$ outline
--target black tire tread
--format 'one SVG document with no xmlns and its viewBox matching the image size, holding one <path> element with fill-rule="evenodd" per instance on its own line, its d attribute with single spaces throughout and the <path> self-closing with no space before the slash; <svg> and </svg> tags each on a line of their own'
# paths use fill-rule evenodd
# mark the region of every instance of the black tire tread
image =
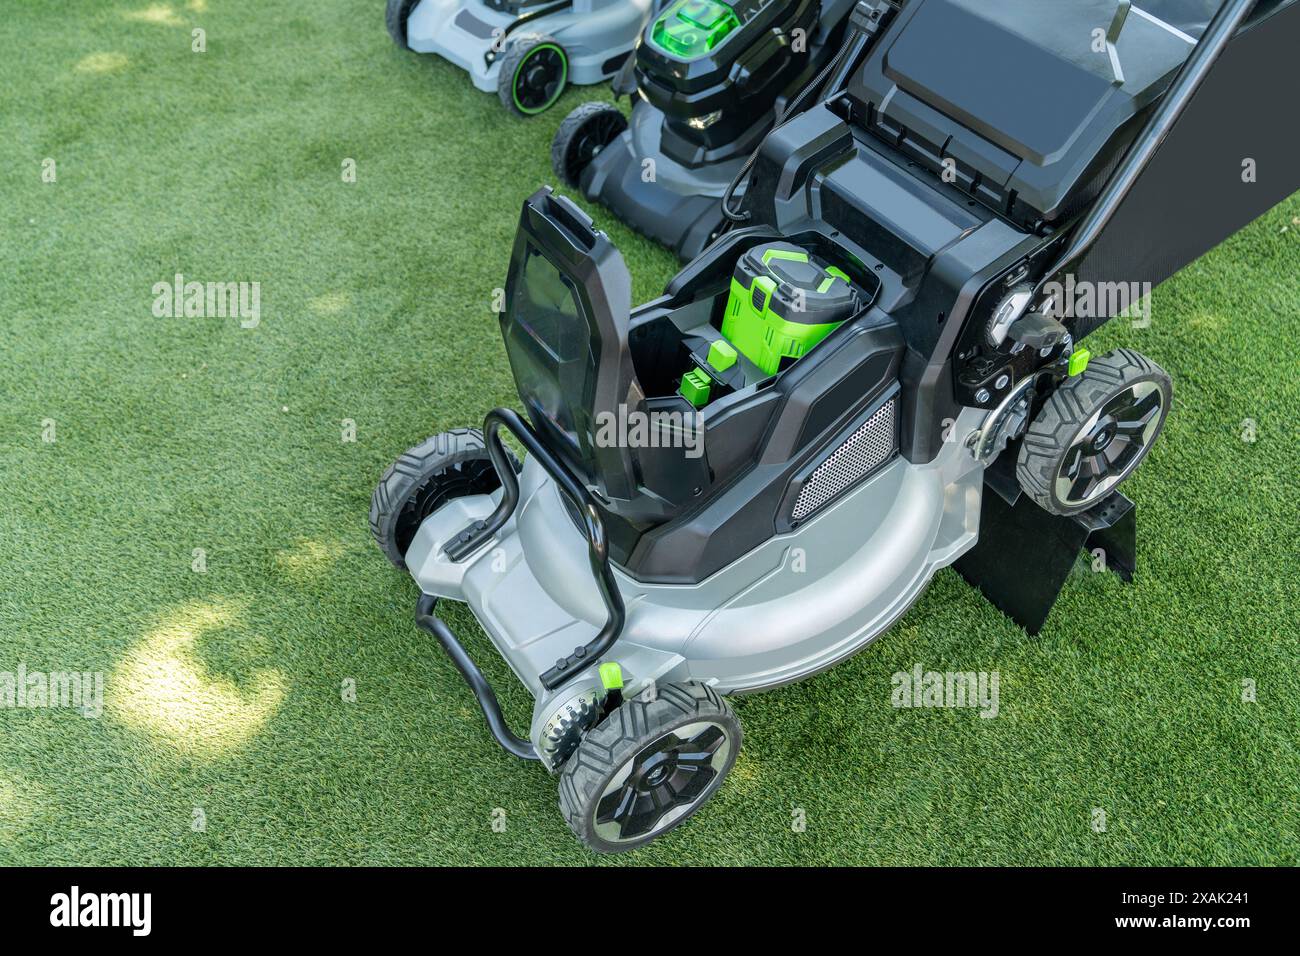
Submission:
<svg viewBox="0 0 1300 956">
<path fill-rule="evenodd" d="M 431 437 L 403 453 L 383 474 L 374 491 L 369 512 L 370 529 L 378 545 L 390 562 L 400 569 L 405 567 L 404 555 L 397 549 L 394 537 L 394 524 L 412 493 L 424 483 L 430 475 L 464 461 L 486 458 L 488 453 L 480 428 L 465 427 L 447 431 Z M 517 470 L 518 462 L 507 448 L 507 453 Z"/>
<path fill-rule="evenodd" d="M 409 49 L 407 37 L 407 22 L 412 9 L 419 0 L 387 0 L 385 16 L 386 25 L 389 35 L 398 46 L 403 49 Z"/>
<path fill-rule="evenodd" d="M 1137 351 L 1120 347 L 1090 360 L 1084 372 L 1068 380 L 1055 390 L 1029 426 L 1023 438 L 1017 462 L 1017 478 L 1022 489 L 1040 506 L 1054 514 L 1078 513 L 1087 507 L 1065 508 L 1055 500 L 1051 489 L 1063 455 L 1087 419 L 1113 395 L 1122 388 L 1144 380 L 1162 379 L 1167 393 L 1170 389 L 1170 378 L 1162 368 Z"/>
<path fill-rule="evenodd" d="M 563 49 L 562 45 L 552 37 L 545 35 L 532 35 L 521 37 L 511 44 L 502 57 L 498 79 L 498 96 L 502 104 L 512 115 L 522 118 L 530 118 L 539 114 L 525 113 L 519 110 L 515 104 L 513 93 L 513 78 L 520 63 L 538 45 L 549 43 Z M 557 95 L 557 99 L 568 85 L 567 80 Z"/>
<path fill-rule="evenodd" d="M 591 118 L 606 112 L 616 113 L 623 122 L 626 129 L 626 120 L 618 107 L 611 103 L 600 101 L 590 101 L 578 106 L 564 118 L 553 139 L 551 149 L 551 165 L 553 171 L 562 184 L 577 189 L 581 183 L 571 181 L 567 174 L 567 154 L 574 137 Z"/>
<path fill-rule="evenodd" d="M 584 844 L 598 852 L 623 852 L 656 838 L 690 817 L 711 796 L 712 790 L 694 808 L 666 829 L 642 841 L 611 847 L 598 839 L 588 827 L 590 803 L 599 796 L 610 776 L 650 740 L 677 726 L 703 718 L 715 718 L 727 726 L 732 738 L 732 762 L 743 744 L 741 728 L 729 705 L 712 687 L 695 682 L 659 684 L 653 701 L 631 698 L 585 736 L 572 757 L 563 766 L 559 781 L 560 809 L 569 827 Z M 714 785 L 714 789 L 722 783 L 720 778 Z"/>
</svg>

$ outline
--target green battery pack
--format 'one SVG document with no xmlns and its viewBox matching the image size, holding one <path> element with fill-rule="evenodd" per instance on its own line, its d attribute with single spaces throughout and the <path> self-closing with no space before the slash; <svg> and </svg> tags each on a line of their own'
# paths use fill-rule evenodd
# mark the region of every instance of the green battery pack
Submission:
<svg viewBox="0 0 1300 956">
<path fill-rule="evenodd" d="M 728 36 L 740 26 L 740 21 L 730 6 L 717 0 L 676 0 L 656 21 L 651 31 L 651 42 L 660 49 L 682 60 L 697 59 L 711 52 Z"/>
<path fill-rule="evenodd" d="M 846 273 L 823 262 L 800 247 L 783 241 L 758 245 L 741 256 L 734 271 L 721 330 L 723 337 L 766 374 L 771 376 L 798 359 L 859 309 L 859 296 Z"/>
</svg>

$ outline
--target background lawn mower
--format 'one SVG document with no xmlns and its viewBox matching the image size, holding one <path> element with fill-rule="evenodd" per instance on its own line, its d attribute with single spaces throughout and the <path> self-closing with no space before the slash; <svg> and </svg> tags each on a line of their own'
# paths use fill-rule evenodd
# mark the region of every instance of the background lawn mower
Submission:
<svg viewBox="0 0 1300 956">
<path fill-rule="evenodd" d="M 404 49 L 437 54 L 466 70 L 479 90 L 497 92 L 504 106 L 519 116 L 532 116 L 554 105 L 568 83 L 587 85 L 599 83 L 616 74 L 628 57 L 655 0 L 387 0 L 386 25 L 394 41 Z"/>
<path fill-rule="evenodd" d="M 675 0 L 647 25 L 633 61 L 616 82 L 616 91 L 634 93 L 630 123 L 613 103 L 593 102 L 578 107 L 564 120 L 552 144 L 552 166 L 563 183 L 580 190 L 587 199 L 602 202 L 636 230 L 674 249 L 683 260 L 692 259 L 724 228 L 720 198 L 765 135 L 839 47 L 853 0 Z"/>
<path fill-rule="evenodd" d="M 577 836 L 597 851 L 624 851 L 659 836 L 694 813 L 728 775 L 741 745 L 741 730 L 723 695 L 763 690 L 813 675 L 864 648 L 903 614 L 940 568 L 951 565 L 1031 634 L 1041 627 L 1082 547 L 1105 549 L 1108 567 L 1126 578 L 1135 571 L 1136 507 L 1116 489 L 1152 449 L 1171 405 L 1171 378 L 1148 358 L 1126 348 L 1091 358 L 1079 341 L 1109 317 L 1072 310 L 1062 282 L 1158 282 L 1297 189 L 1297 130 L 1233 105 L 1257 95 L 1300 40 L 1300 2 L 1186 0 L 1162 4 L 1164 16 L 1116 1 L 910 0 L 900 8 L 882 0 L 858 4 L 839 68 L 810 107 L 771 132 L 760 148 L 738 217 L 749 217 L 684 268 L 657 299 L 632 309 L 629 274 L 617 250 L 573 204 L 542 189 L 523 204 L 500 325 L 525 415 L 497 408 L 482 427 L 441 434 L 408 452 L 384 475 L 372 501 L 371 524 L 382 550 L 418 582 L 417 622 L 436 637 L 467 679 L 502 747 L 558 773 L 561 811 Z M 512 734 L 484 677 L 435 610 L 439 600 L 465 601 L 536 702 L 527 737 Z M 528 452 L 521 467 L 501 442 L 503 428 Z M 1241 156 L 1270 174 L 1244 183 Z"/>
</svg>

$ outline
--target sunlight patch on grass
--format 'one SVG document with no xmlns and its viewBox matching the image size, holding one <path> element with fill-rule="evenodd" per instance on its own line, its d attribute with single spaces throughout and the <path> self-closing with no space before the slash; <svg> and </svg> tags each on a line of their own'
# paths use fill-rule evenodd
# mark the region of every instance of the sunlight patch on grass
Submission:
<svg viewBox="0 0 1300 956">
<path fill-rule="evenodd" d="M 342 542 L 324 542 L 316 540 L 305 539 L 297 543 L 294 547 L 280 551 L 275 558 L 275 563 L 292 577 L 300 579 L 314 578 L 329 570 L 345 551 Z"/>
<path fill-rule="evenodd" d="M 762 765 L 751 755 L 745 755 L 742 759 L 738 759 L 728 777 L 728 786 L 734 787 L 736 792 L 752 794 L 760 791 L 765 774 Z"/>
<path fill-rule="evenodd" d="M 345 291 L 340 290 L 326 293 L 310 300 L 309 305 L 314 312 L 325 315 L 338 315 L 347 309 L 351 302 L 351 296 Z"/>
<path fill-rule="evenodd" d="M 240 609 L 226 601 L 216 601 L 187 604 L 173 613 L 132 648 L 109 677 L 107 708 L 113 716 L 187 756 L 212 758 L 243 744 L 257 734 L 277 712 L 285 697 L 286 681 L 278 669 L 260 669 L 250 676 L 249 691 L 208 673 L 196 648 L 203 635 L 237 623 Z"/>
<path fill-rule="evenodd" d="M 170 5 L 156 4 L 140 10 L 123 13 L 124 18 L 132 21 L 177 27 L 184 25 L 184 21 L 178 16 Z"/>
<path fill-rule="evenodd" d="M 1221 313 L 1204 310 L 1198 310 L 1182 318 L 1188 328 L 1203 331 L 1210 332 L 1222 329 L 1225 324 L 1226 316 Z"/>
<path fill-rule="evenodd" d="M 75 65 L 74 72 L 85 74 L 105 74 L 118 72 L 126 68 L 129 63 L 128 57 L 124 54 L 116 52 L 101 52 L 87 55 Z"/>
</svg>

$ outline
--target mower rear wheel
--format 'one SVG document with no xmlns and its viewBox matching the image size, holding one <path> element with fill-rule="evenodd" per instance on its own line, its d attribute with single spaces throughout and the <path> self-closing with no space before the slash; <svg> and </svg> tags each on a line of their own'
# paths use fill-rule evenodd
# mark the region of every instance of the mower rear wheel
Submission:
<svg viewBox="0 0 1300 956">
<path fill-rule="evenodd" d="M 498 94 L 504 106 L 516 115 L 526 117 L 541 113 L 553 106 L 565 89 L 568 76 L 568 55 L 556 40 L 546 36 L 521 37 L 514 42 L 502 58 L 498 80 Z"/>
<path fill-rule="evenodd" d="M 572 111 L 561 124 L 553 140 L 551 152 L 552 167 L 558 178 L 566 185 L 573 188 L 579 187 L 582 173 L 601 151 L 616 140 L 628 127 L 628 120 L 614 104 L 603 102 L 590 102 L 581 105 Z"/>
<path fill-rule="evenodd" d="M 688 819 L 718 789 L 733 766 L 743 740 L 740 725 L 727 703 L 709 686 L 693 682 L 659 685 L 651 700 L 643 696 L 626 701 L 585 736 L 562 770 L 559 785 L 560 808 L 570 828 L 586 846 L 600 853 L 618 853 L 640 847 Z"/>
<path fill-rule="evenodd" d="M 396 567 L 405 569 L 405 555 L 423 520 L 452 498 L 475 494 L 488 494 L 501 486 L 480 429 L 462 428 L 439 434 L 410 449 L 385 471 L 373 494 L 369 515 L 371 530 L 379 547 Z M 511 464 L 518 472 L 520 464 L 507 449 Z"/>
<path fill-rule="evenodd" d="M 1140 353 L 1126 349 L 1117 349 L 1090 360 L 1085 370 L 1056 389 L 1027 429 L 1018 457 L 1017 476 L 1022 489 L 1036 502 L 1050 513 L 1067 515 L 1085 511 L 1100 502 L 1137 468 L 1162 430 L 1173 397 L 1170 375 Z"/>
<path fill-rule="evenodd" d="M 407 38 L 407 24 L 411 11 L 419 0 L 387 0 L 386 13 L 386 26 L 391 37 L 396 44 L 403 49 L 409 49 Z"/>
</svg>

